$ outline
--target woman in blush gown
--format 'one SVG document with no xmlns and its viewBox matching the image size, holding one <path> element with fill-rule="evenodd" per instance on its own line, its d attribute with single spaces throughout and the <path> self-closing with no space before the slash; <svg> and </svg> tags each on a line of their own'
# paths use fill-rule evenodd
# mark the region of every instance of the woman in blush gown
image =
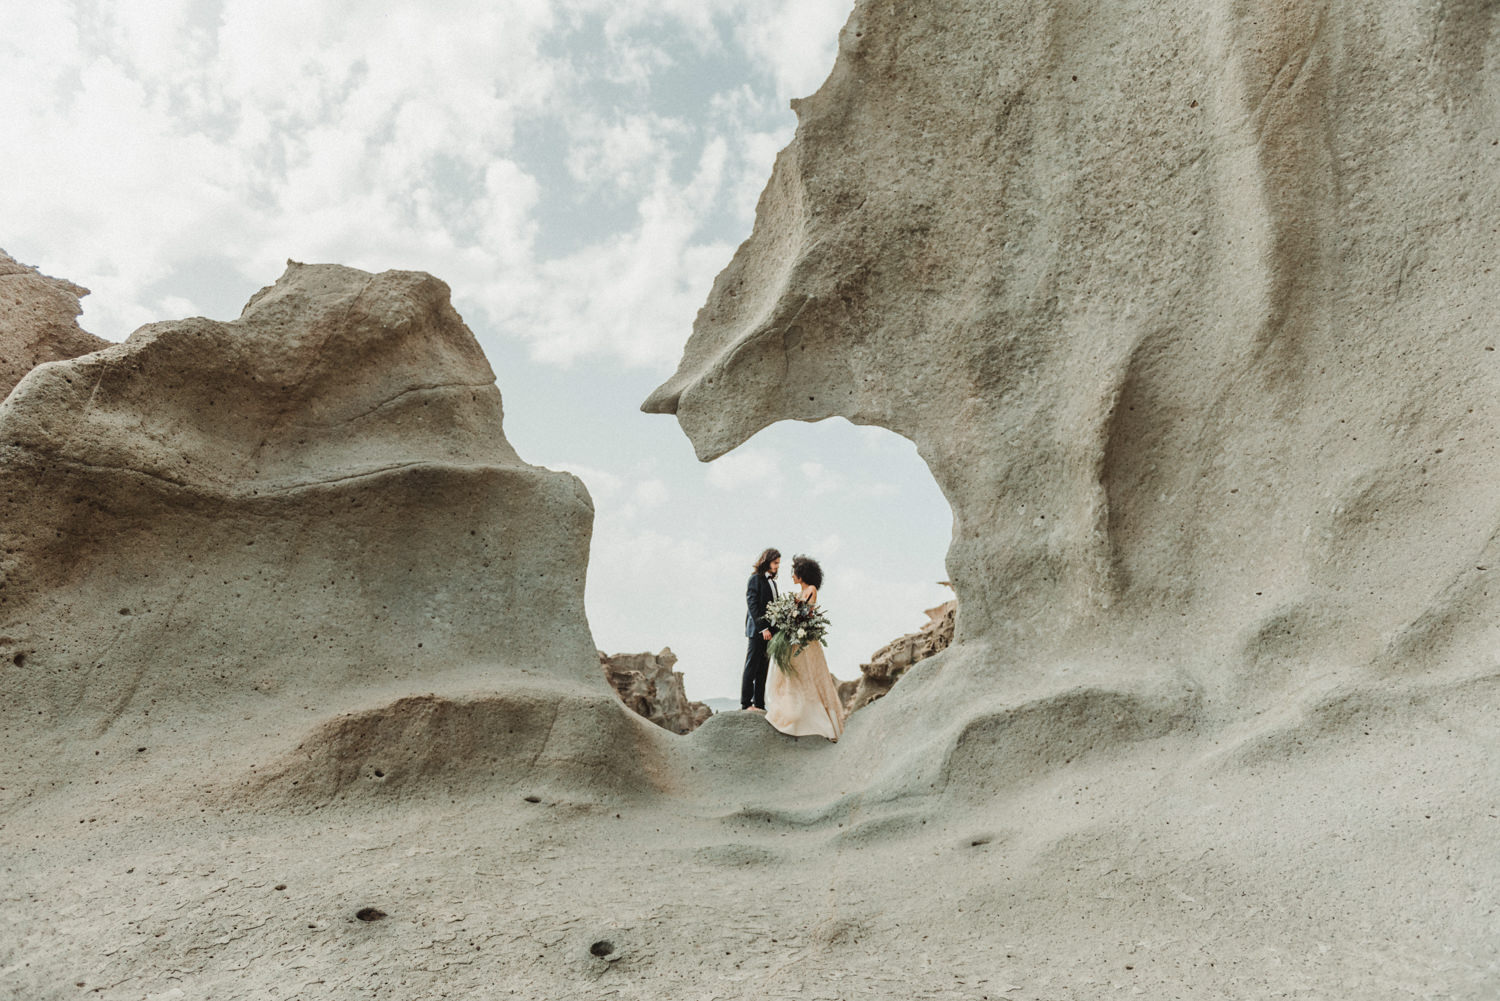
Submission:
<svg viewBox="0 0 1500 1001">
<path fill-rule="evenodd" d="M 773 662 L 766 687 L 767 719 L 776 729 L 793 736 L 820 735 L 836 742 L 843 730 L 843 714 L 834 680 L 828 668 L 822 644 L 815 641 L 793 652 L 790 672 L 784 671 Z M 792 580 L 800 589 L 796 601 L 815 604 L 822 579 L 822 570 L 814 559 L 798 555 L 793 561 Z"/>
</svg>

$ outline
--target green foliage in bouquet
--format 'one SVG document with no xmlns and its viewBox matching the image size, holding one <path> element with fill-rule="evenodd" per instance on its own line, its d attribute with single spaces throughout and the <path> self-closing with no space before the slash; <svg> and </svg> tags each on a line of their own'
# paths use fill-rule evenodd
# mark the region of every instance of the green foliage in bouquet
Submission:
<svg viewBox="0 0 1500 1001">
<path fill-rule="evenodd" d="M 795 594 L 787 593 L 775 599 L 767 605 L 766 616 L 773 630 L 773 635 L 767 646 L 767 653 L 780 670 L 789 675 L 796 673 L 791 661 L 795 654 L 812 642 L 817 642 L 827 647 L 826 635 L 829 620 L 817 604 L 799 601 Z"/>
</svg>

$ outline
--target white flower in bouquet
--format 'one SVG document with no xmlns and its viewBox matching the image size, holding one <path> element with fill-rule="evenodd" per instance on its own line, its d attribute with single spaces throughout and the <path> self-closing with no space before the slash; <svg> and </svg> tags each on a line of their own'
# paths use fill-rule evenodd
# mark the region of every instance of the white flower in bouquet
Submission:
<svg viewBox="0 0 1500 1001">
<path fill-rule="evenodd" d="M 775 633 L 768 644 L 768 653 L 783 672 L 789 674 L 795 673 L 791 659 L 798 651 L 813 642 L 828 645 L 825 637 L 829 621 L 817 604 L 799 602 L 795 594 L 787 593 L 767 604 L 766 618 Z"/>
</svg>

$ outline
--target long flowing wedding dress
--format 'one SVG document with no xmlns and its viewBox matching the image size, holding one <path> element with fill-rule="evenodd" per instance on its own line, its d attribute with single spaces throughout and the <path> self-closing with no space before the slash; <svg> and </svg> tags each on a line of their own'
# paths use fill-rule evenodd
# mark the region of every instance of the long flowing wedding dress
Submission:
<svg viewBox="0 0 1500 1001">
<path fill-rule="evenodd" d="M 829 670 L 821 643 L 813 642 L 795 652 L 791 660 L 792 672 L 785 672 L 772 660 L 766 687 L 767 710 L 766 718 L 776 729 L 793 736 L 820 735 L 836 742 L 843 730 L 843 714 L 834 680 Z"/>
</svg>

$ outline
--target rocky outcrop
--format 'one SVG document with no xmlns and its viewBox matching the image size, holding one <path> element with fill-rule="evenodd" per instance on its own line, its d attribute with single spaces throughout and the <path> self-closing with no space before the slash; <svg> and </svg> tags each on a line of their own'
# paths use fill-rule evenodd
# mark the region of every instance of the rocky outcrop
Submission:
<svg viewBox="0 0 1500 1001">
<path fill-rule="evenodd" d="M 705 703 L 691 701 L 686 697 L 683 673 L 672 670 L 678 659 L 669 647 L 659 653 L 613 654 L 597 653 L 606 678 L 628 708 L 658 726 L 678 734 L 686 734 L 697 728 L 714 713 Z"/>
<path fill-rule="evenodd" d="M 81 312 L 80 298 L 89 291 L 70 282 L 40 274 L 36 269 L 21 264 L 0 249 L 0 401 L 4 398 L 31 369 L 42 363 L 72 358 L 104 348 L 110 343 L 79 328 L 76 319 Z"/>
<path fill-rule="evenodd" d="M 315 773 L 344 774 L 372 757 L 396 760 L 403 754 L 371 744 L 414 732 L 395 715 L 429 712 L 413 695 L 435 695 L 456 727 L 512 711 L 490 697 L 465 710 L 473 692 L 548 690 L 544 704 L 574 697 L 614 715 L 617 704 L 601 681 L 582 601 L 593 505 L 578 479 L 523 463 L 503 436 L 501 400 L 489 365 L 437 279 L 412 271 L 371 274 L 339 266 L 291 264 L 278 283 L 256 294 L 236 321 L 196 319 L 148 325 L 120 344 L 33 371 L 0 407 L 0 651 L 10 671 L 0 722 L 12 747 L 25 735 L 78 732 L 146 735 L 170 726 L 181 745 L 197 725 L 229 714 L 266 740 L 259 774 L 285 774 L 303 790 L 320 787 Z M 354 741 L 330 736 L 328 713 L 338 711 L 381 720 Z M 424 769 L 475 764 L 446 744 L 424 751 Z M 302 740 L 303 749 L 278 765 L 280 749 Z"/>
<path fill-rule="evenodd" d="M 956 623 L 957 601 L 950 601 L 925 611 L 929 619 L 918 632 L 906 634 L 888 643 L 873 654 L 869 662 L 860 664 L 861 678 L 839 683 L 839 695 L 847 715 L 886 695 L 900 678 L 914 665 L 946 649 L 952 642 Z"/>
<path fill-rule="evenodd" d="M 837 64 L 817 94 L 795 104 L 800 125 L 761 196 L 755 230 L 714 284 L 674 376 L 652 394 L 644 409 L 676 415 L 703 460 L 722 455 L 774 421 L 833 418 L 884 426 L 914 441 L 954 511 L 948 570 L 964 613 L 939 683 L 950 706 L 1022 700 L 1083 683 L 1156 692 L 1159 713 L 1220 725 L 1250 719 L 1281 700 L 1430 673 L 1482 671 L 1500 613 L 1500 592 L 1487 583 L 1500 559 L 1500 452 L 1490 446 L 1500 432 L 1500 276 L 1492 218 L 1500 213 L 1500 166 L 1493 126 L 1500 77 L 1485 71 L 1496 15 L 1490 6 L 1398 3 L 1375 18 L 1360 4 L 1082 5 L 860 1 L 842 33 Z"/>
<path fill-rule="evenodd" d="M 757 713 L 723 712 L 680 741 L 625 709 L 605 685 L 581 610 L 590 504 L 575 480 L 523 464 L 504 443 L 490 374 L 433 278 L 296 267 L 234 322 L 153 325 L 120 346 L 34 369 L 0 406 L 0 735 L 0 818 L 9 852 L 0 893 L 0 951 L 12 995 L 261 998 L 293 981 L 347 995 L 570 996 L 755 996 L 1298 997 L 1494 996 L 1500 589 L 1497 212 L 1500 7 L 1486 3 L 858 1 L 827 84 L 799 107 L 799 135 L 779 160 L 752 236 L 714 286 L 677 374 L 648 404 L 678 416 L 703 458 L 718 456 L 773 421 L 843 415 L 914 440 L 954 509 L 949 568 L 962 609 L 951 647 L 910 667 L 890 695 L 856 714 L 838 744 L 779 734 Z M 244 812 L 206 808 L 208 780 Z"/>
</svg>

